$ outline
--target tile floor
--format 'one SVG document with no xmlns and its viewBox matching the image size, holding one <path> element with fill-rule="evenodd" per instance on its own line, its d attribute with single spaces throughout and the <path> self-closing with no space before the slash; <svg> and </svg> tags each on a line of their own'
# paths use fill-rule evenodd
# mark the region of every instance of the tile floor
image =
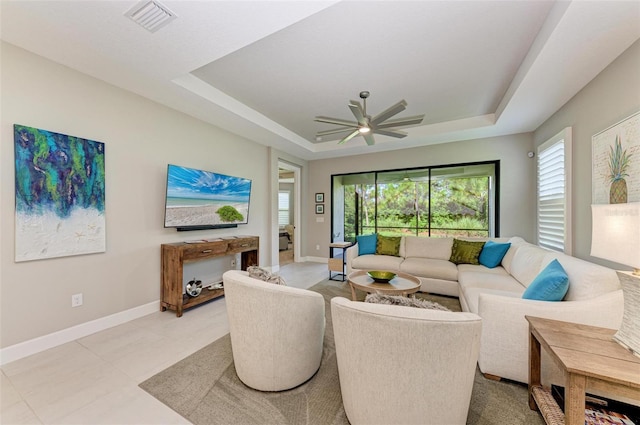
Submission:
<svg viewBox="0 0 640 425">
<path fill-rule="evenodd" d="M 225 300 L 221 298 L 187 311 L 180 319 L 172 312 L 157 312 L 135 320 L 10 363 L 1 367 L 0 396 L 0 424 L 188 424 L 188 421 L 138 387 L 141 382 L 228 333 Z M 288 264 L 279 270 L 289 286 L 307 288 L 328 277 L 327 264 L 308 262 Z"/>
</svg>

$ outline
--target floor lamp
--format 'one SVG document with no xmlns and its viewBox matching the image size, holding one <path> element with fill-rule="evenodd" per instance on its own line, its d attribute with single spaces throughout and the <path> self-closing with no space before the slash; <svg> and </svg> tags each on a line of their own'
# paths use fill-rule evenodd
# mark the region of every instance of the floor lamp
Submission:
<svg viewBox="0 0 640 425">
<path fill-rule="evenodd" d="M 614 336 L 614 340 L 640 358 L 640 202 L 632 203 L 592 205 L 592 236 L 591 255 L 634 268 L 633 272 L 617 271 L 622 286 L 624 301 L 624 310 L 622 323 L 620 328 Z"/>
</svg>

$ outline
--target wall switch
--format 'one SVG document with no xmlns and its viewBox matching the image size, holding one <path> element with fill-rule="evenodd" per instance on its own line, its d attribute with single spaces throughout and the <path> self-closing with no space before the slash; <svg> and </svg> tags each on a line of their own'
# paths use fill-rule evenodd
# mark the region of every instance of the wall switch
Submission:
<svg viewBox="0 0 640 425">
<path fill-rule="evenodd" d="M 83 303 L 83 294 L 81 293 L 77 294 L 72 295 L 71 300 L 71 306 L 73 307 L 77 307 L 82 305 Z"/>
</svg>

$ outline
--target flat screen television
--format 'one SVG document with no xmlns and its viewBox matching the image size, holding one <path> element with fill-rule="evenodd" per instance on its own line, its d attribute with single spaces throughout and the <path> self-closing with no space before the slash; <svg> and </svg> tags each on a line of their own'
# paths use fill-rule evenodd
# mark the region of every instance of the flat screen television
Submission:
<svg viewBox="0 0 640 425">
<path fill-rule="evenodd" d="M 252 180 L 248 179 L 169 164 L 167 170 L 167 178 L 165 204 L 165 228 L 175 228 L 179 231 L 225 228 L 237 227 L 238 224 L 248 224 L 248 219 Z"/>
</svg>

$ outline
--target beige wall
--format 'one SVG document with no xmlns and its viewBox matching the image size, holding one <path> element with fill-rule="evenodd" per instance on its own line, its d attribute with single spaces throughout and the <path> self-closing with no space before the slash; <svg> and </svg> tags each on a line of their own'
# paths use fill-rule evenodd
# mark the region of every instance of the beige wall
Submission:
<svg viewBox="0 0 640 425">
<path fill-rule="evenodd" d="M 566 104 L 536 130 L 534 134 L 534 141 L 537 146 L 567 127 L 572 126 L 573 153 L 572 198 L 573 211 L 572 215 L 573 227 L 573 255 L 614 268 L 620 269 L 622 265 L 617 265 L 590 256 L 591 234 L 591 152 L 592 136 L 640 110 L 640 41 L 637 41 L 630 47 Z"/>
<path fill-rule="evenodd" d="M 270 191 L 271 181 L 270 153 L 266 147 L 236 136 L 210 125 L 10 45 L 2 43 L 2 100 L 0 163 L 0 248 L 1 348 L 160 300 L 160 244 L 190 239 L 232 234 L 253 234 L 261 237 L 260 263 L 269 264 L 271 244 L 267 242 L 271 217 Z M 14 263 L 14 204 L 13 123 L 25 125 L 104 142 L 106 157 L 106 248 L 106 253 Z M 167 162 L 253 179 L 253 188 L 248 225 L 230 229 L 178 233 L 173 229 L 163 229 L 164 197 Z M 84 293 L 84 306 L 71 308 L 71 294 Z M 277 182 L 277 167 L 274 177 Z"/>
<path fill-rule="evenodd" d="M 313 212 L 314 205 L 312 198 L 303 206 L 309 209 L 307 223 L 306 256 L 328 257 L 331 234 L 330 211 L 331 175 L 344 173 L 417 167 L 421 166 L 497 160 L 501 160 L 501 185 L 500 204 L 501 236 L 510 236 L 517 235 L 531 241 L 535 234 L 535 159 L 529 159 L 526 153 L 532 149 L 533 143 L 531 134 L 514 135 L 442 144 L 405 150 L 350 157 L 311 161 L 309 163 L 308 193 L 325 192 L 325 211 L 323 224 L 316 222 L 316 216 Z M 317 251 L 316 244 L 320 247 Z"/>
</svg>

